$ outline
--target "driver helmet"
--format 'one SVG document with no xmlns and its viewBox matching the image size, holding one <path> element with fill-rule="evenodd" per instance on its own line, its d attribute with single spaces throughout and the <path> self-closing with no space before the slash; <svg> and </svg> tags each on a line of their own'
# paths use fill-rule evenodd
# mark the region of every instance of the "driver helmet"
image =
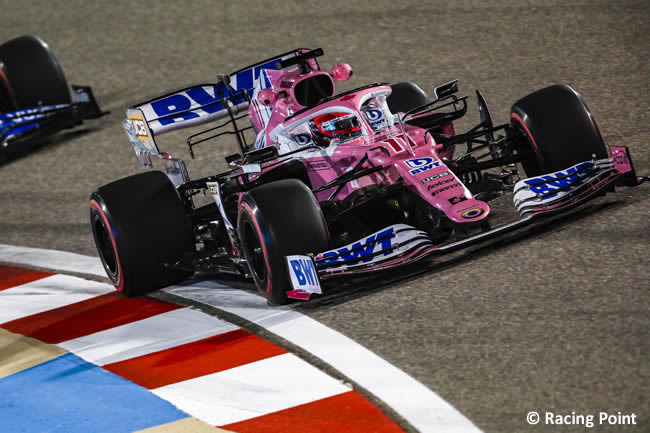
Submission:
<svg viewBox="0 0 650 433">
<path fill-rule="evenodd" d="M 339 139 L 342 143 L 360 137 L 362 134 L 361 124 L 355 114 L 340 112 L 335 112 L 333 113 L 328 113 L 317 116 L 310 121 L 310 128 L 316 144 L 328 146 L 333 139 Z"/>
</svg>

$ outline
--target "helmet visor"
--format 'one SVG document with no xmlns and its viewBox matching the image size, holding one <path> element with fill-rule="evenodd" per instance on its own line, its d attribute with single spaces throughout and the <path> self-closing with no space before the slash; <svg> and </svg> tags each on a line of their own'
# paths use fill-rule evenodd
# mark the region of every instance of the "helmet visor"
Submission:
<svg viewBox="0 0 650 433">
<path fill-rule="evenodd" d="M 343 139 L 354 138 L 360 136 L 362 132 L 360 123 L 356 115 L 347 113 L 328 113 L 315 117 L 313 121 L 318 133 L 331 138 L 339 138 Z"/>
</svg>

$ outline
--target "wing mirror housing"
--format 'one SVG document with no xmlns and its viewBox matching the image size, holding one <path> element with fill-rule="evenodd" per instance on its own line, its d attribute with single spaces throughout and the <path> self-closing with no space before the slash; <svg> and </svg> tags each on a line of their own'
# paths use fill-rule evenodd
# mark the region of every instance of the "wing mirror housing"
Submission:
<svg viewBox="0 0 650 433">
<path fill-rule="evenodd" d="M 353 71 L 350 65 L 346 63 L 339 63 L 334 65 L 332 69 L 331 74 L 332 78 L 337 81 L 345 81 L 351 78 Z"/>
<path fill-rule="evenodd" d="M 256 98 L 259 103 L 265 106 L 272 106 L 277 101 L 278 97 L 278 93 L 268 87 L 267 89 L 262 89 L 258 94 Z"/>
<path fill-rule="evenodd" d="M 439 86 L 434 89 L 434 93 L 437 99 L 439 100 L 458 92 L 458 80 L 453 80 L 449 82 Z"/>
</svg>

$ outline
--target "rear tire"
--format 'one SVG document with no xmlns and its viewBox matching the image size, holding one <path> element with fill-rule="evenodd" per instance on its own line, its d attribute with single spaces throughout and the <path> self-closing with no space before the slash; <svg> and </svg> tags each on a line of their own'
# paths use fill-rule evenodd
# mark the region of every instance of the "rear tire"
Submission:
<svg viewBox="0 0 650 433">
<path fill-rule="evenodd" d="M 516 102 L 511 109 L 511 123 L 513 127 L 521 129 L 528 139 L 523 148 L 519 148 L 521 155 L 531 155 L 522 164 L 527 175 L 532 176 L 562 170 L 586 160 L 608 158 L 608 151 L 595 121 L 580 95 L 570 86 L 565 84 L 551 86 L 532 93 Z"/>
<path fill-rule="evenodd" d="M 67 104 L 71 102 L 70 90 L 62 70 L 48 45 L 37 36 L 25 35 L 8 41 L 0 46 L 0 61 L 3 65 L 2 69 L 6 80 L 5 87 L 16 109 L 22 109 L 46 105 Z"/>
<path fill-rule="evenodd" d="M 286 304 L 288 300 L 286 293 L 291 287 L 288 269 L 284 257 L 288 255 L 301 255 L 325 251 L 328 246 L 329 236 L 327 226 L 321 209 L 311 190 L 301 181 L 294 179 L 285 179 L 262 185 L 246 193 L 239 206 L 238 233 L 244 255 L 248 263 L 251 274 L 258 289 L 274 304 Z"/>
<path fill-rule="evenodd" d="M 91 196 L 90 205 L 90 221 L 99 256 L 107 273 L 117 290 L 128 296 L 136 296 L 179 282 L 190 276 L 191 272 L 174 270 L 164 267 L 165 263 L 172 264 L 180 259 L 183 253 L 194 251 L 194 243 L 191 226 L 182 201 L 173 185 L 164 173 L 157 171 L 150 171 L 125 178 L 98 188 Z"/>
</svg>

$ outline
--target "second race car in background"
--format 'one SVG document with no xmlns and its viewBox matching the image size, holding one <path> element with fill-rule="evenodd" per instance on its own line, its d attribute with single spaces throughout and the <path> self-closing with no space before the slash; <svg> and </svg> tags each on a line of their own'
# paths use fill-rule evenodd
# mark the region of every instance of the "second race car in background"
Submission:
<svg viewBox="0 0 650 433">
<path fill-rule="evenodd" d="M 91 196 L 89 216 L 99 255 L 116 288 L 132 296 L 178 282 L 195 272 L 232 272 L 251 277 L 260 291 L 277 304 L 322 293 L 321 282 L 391 269 L 437 254 L 443 254 L 504 233 L 546 216 L 565 212 L 620 185 L 639 185 L 644 179 L 635 174 L 627 147 L 607 147 L 595 121 L 580 95 L 568 85 L 555 85 L 531 93 L 513 104 L 509 123 L 494 125 L 484 98 L 477 90 L 480 124 L 464 133 L 456 133 L 453 122 L 467 113 L 467 96 L 458 97 L 456 80 L 436 87 L 431 98 L 416 83 L 375 83 L 336 95 L 334 81 L 349 79 L 353 71 L 348 64 L 336 64 L 329 73 L 321 70 L 317 60 L 323 50 L 298 49 L 220 77 L 218 83 L 189 87 L 130 108 L 124 125 L 139 162 L 147 168 L 160 160 L 166 172 L 154 171 L 134 175 L 100 187 Z M 227 120 L 188 137 L 187 142 L 192 157 L 196 146 L 227 135 L 237 140 L 241 152 L 225 158 L 233 170 L 190 181 L 184 162 L 160 150 L 155 139 L 166 132 L 219 120 Z M 214 202 L 201 205 L 199 193 L 207 194 Z M 515 216 L 507 222 L 499 215 L 510 212 Z"/>
<path fill-rule="evenodd" d="M 99 117 L 106 113 L 101 111 L 96 102 L 90 87 L 72 85 L 72 93 L 60 66 L 47 44 L 37 36 L 25 35 L 0 44 L 0 156 L 24 151 L 28 146 L 61 130 L 81 124 L 83 120 Z"/>
</svg>

